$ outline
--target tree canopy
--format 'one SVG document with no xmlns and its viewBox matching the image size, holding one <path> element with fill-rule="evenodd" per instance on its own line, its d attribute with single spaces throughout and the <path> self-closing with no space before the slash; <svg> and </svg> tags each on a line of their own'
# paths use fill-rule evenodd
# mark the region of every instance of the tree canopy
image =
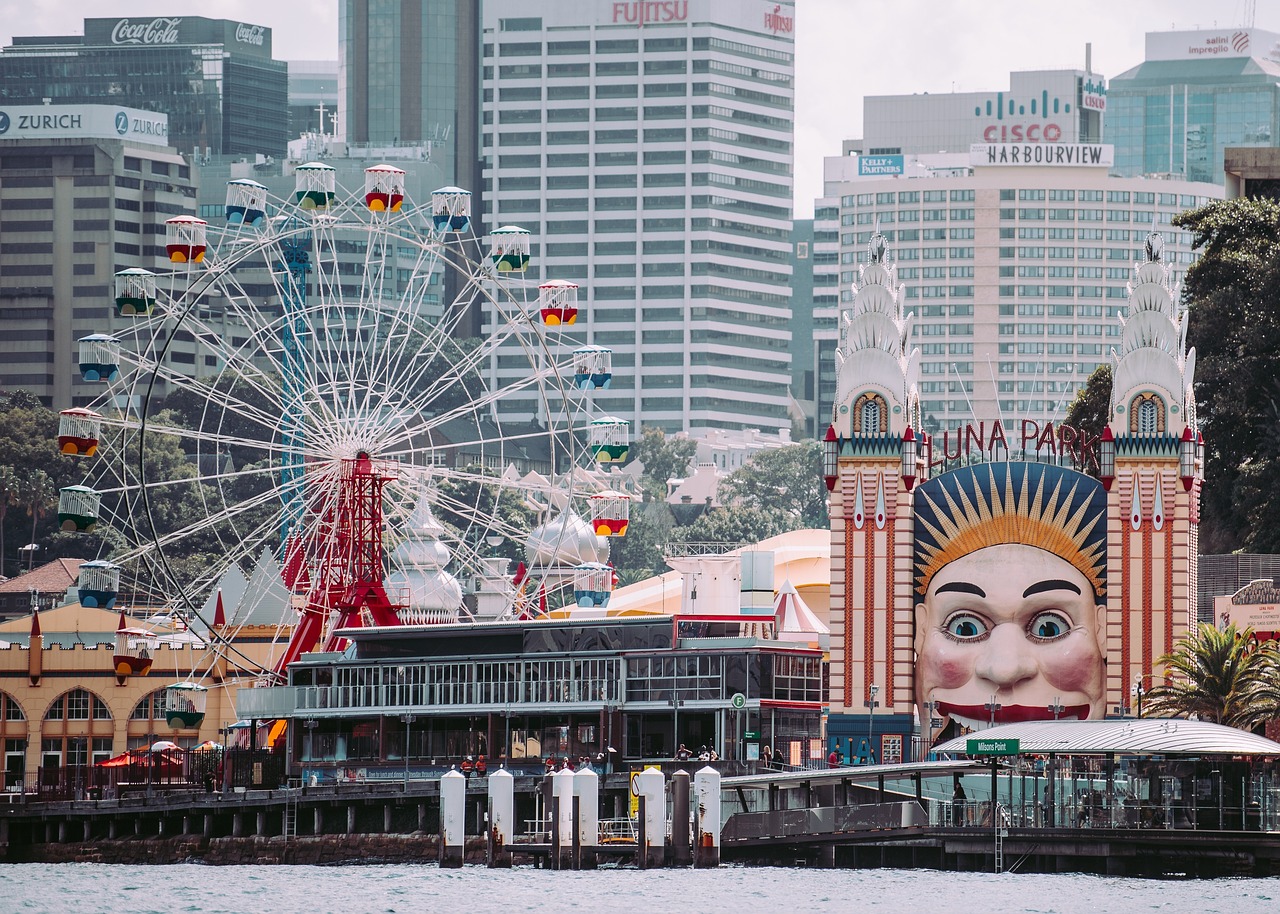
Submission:
<svg viewBox="0 0 1280 914">
<path fill-rule="evenodd" d="M 822 446 L 813 440 L 792 445 L 759 451 L 719 483 L 718 496 L 721 506 L 701 516 L 692 524 L 675 532 L 683 542 L 753 542 L 793 530 L 817 527 L 824 528 L 828 525 L 826 491 L 822 479 Z"/>
<path fill-rule="evenodd" d="M 1280 552 L 1280 434 L 1276 404 L 1280 399 L 1280 284 L 1280 205 L 1270 200 L 1244 198 L 1211 204 L 1176 216 L 1173 224 L 1191 231 L 1202 256 L 1186 273 L 1183 292 L 1189 303 L 1188 345 L 1197 349 L 1196 392 L 1200 425 L 1205 439 L 1206 461 L 1200 535 L 1203 552 Z"/>
<path fill-rule="evenodd" d="M 724 505 L 749 506 L 780 514 L 791 529 L 828 526 L 827 494 L 823 480 L 821 445 L 814 440 L 758 451 L 743 466 L 729 474 L 721 483 L 718 490 L 719 501 Z"/>
<path fill-rule="evenodd" d="M 629 462 L 639 461 L 642 465 L 641 486 L 647 496 L 660 500 L 665 499 L 667 492 L 667 480 L 674 478 L 683 478 L 688 474 L 697 449 L 697 442 L 684 436 L 667 436 L 660 427 L 647 426 L 642 428 L 640 438 L 632 444 L 629 450 Z"/>
<path fill-rule="evenodd" d="M 83 482 L 84 468 L 72 458 L 60 454 L 56 444 L 58 416 L 28 391 L 19 390 L 8 394 L 0 394 L 0 574 L 11 576 L 26 568 L 18 551 L 25 544 L 34 543 L 40 547 L 35 560 L 41 562 L 60 557 L 90 557 L 94 552 L 86 550 L 86 544 L 54 537 L 56 526 L 53 510 L 59 488 Z"/>
</svg>

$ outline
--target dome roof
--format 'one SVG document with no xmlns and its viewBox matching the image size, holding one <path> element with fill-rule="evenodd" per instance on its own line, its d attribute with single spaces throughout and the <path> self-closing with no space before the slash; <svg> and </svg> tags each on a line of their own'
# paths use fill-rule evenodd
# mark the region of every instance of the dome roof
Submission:
<svg viewBox="0 0 1280 914">
<path fill-rule="evenodd" d="M 406 600 L 406 606 L 399 612 L 401 621 L 407 624 L 417 624 L 454 620 L 463 603 L 462 587 L 456 578 L 444 569 L 451 557 L 449 547 L 439 539 L 445 530 L 432 512 L 428 495 L 424 491 L 408 521 L 405 539 L 390 552 L 390 564 L 395 570 L 387 576 L 385 583 L 393 602 L 398 596 Z"/>
<path fill-rule="evenodd" d="M 597 536 L 589 523 L 569 508 L 557 517 L 533 530 L 525 542 L 526 560 L 531 567 L 545 567 L 551 565 L 564 565 L 575 566 L 589 562 L 607 562 L 609 551 L 608 538 Z"/>
</svg>

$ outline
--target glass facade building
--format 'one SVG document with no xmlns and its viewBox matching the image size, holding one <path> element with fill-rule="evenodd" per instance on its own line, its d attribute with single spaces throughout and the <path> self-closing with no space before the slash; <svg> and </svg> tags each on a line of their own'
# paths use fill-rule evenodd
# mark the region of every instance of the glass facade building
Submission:
<svg viewBox="0 0 1280 914">
<path fill-rule="evenodd" d="M 1274 146 L 1280 133 L 1280 35 L 1257 29 L 1147 33 L 1145 62 L 1111 79 L 1108 89 L 1105 140 L 1116 147 L 1114 173 L 1121 175 L 1172 175 L 1191 181 L 1224 183 L 1223 154 L 1227 147 Z"/>
<path fill-rule="evenodd" d="M 352 144 L 378 146 L 431 142 L 432 160 L 448 177 L 448 182 L 477 191 L 480 96 L 480 0 L 342 0 L 339 7 L 339 136 Z"/>
<path fill-rule="evenodd" d="M 0 51 L 0 105 L 38 105 L 117 104 L 168 114 L 170 143 L 181 152 L 233 155 L 284 154 L 288 135 L 287 82 L 286 63 L 272 59 L 271 30 L 258 25 L 197 17 L 174 17 L 150 19 L 84 19 L 84 36 L 14 37 L 14 43 Z"/>
<path fill-rule="evenodd" d="M 591 393 L 590 410 L 670 432 L 754 428 L 769 432 L 790 427 L 793 113 L 794 109 L 794 7 L 790 4 L 693 0 L 667 3 L 561 4 L 535 9 L 514 0 L 484 3 L 484 156 L 491 225 L 515 224 L 530 230 L 534 246 L 533 267 L 522 281 L 568 280 L 580 285 L 578 323 L 559 334 L 569 348 L 586 344 L 609 347 L 614 355 L 611 387 Z M 495 382 L 514 385 L 519 379 L 500 351 L 492 367 Z"/>
</svg>

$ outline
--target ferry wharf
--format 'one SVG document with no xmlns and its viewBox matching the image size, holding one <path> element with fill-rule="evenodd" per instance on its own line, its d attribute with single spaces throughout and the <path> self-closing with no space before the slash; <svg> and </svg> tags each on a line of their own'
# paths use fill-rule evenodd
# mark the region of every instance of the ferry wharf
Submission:
<svg viewBox="0 0 1280 914">
<path fill-rule="evenodd" d="M 1019 740 L 1018 753 L 886 765 L 758 771 L 722 777 L 712 764 L 694 763 L 692 775 L 673 762 L 599 776 L 593 769 L 514 775 L 504 770 L 469 779 L 456 772 L 395 782 L 359 782 L 225 793 L 171 792 L 109 800 L 42 801 L 12 794 L 0 800 L 0 859 L 9 862 L 95 860 L 119 862 L 300 863 L 409 862 L 532 864 L 549 868 L 587 868 L 600 864 L 655 866 L 774 865 L 853 868 L 930 868 L 967 871 L 1086 872 L 1125 876 L 1280 875 L 1280 786 L 1273 743 L 1240 744 L 1261 738 L 1197 722 L 1111 721 L 1055 725 L 1052 747 L 1036 742 L 1035 723 L 983 730 L 983 741 Z M 967 741 L 936 747 L 964 757 Z M 1154 740 L 1161 751 L 1139 751 L 1138 744 Z M 1123 755 L 1114 748 L 1118 734 L 1128 745 Z M 1018 738 L 1000 733 L 1020 727 Z"/>
</svg>

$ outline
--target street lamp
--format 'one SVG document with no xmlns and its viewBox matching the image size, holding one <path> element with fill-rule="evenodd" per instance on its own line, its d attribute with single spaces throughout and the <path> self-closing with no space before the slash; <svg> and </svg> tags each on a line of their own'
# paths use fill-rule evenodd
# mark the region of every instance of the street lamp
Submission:
<svg viewBox="0 0 1280 914">
<path fill-rule="evenodd" d="M 997 711 L 1001 710 L 1002 706 L 996 699 L 996 695 L 992 694 L 988 702 L 983 705 L 989 711 L 990 717 L 990 726 L 995 726 L 995 715 Z"/>
<path fill-rule="evenodd" d="M 1052 714 L 1055 721 L 1059 720 L 1060 714 L 1065 710 L 1065 706 L 1061 703 L 1060 696 L 1055 696 L 1054 700 L 1047 706 L 1047 710 Z"/>
<path fill-rule="evenodd" d="M 874 711 L 878 704 L 876 697 L 880 688 L 875 684 L 870 684 L 869 691 L 868 707 L 869 713 L 869 728 L 868 743 L 871 762 L 874 764 L 876 760 L 876 754 L 874 748 Z"/>
<path fill-rule="evenodd" d="M 1140 678 L 1132 685 L 1131 693 L 1134 697 L 1136 701 L 1137 718 L 1142 718 L 1142 699 L 1145 692 L 1141 678 Z"/>
<path fill-rule="evenodd" d="M 411 733 L 410 728 L 412 723 L 416 720 L 416 716 L 410 713 L 400 714 L 400 720 L 405 723 L 406 733 L 404 752 L 405 767 L 404 774 L 404 781 L 406 790 L 409 777 L 410 737 Z"/>
</svg>

